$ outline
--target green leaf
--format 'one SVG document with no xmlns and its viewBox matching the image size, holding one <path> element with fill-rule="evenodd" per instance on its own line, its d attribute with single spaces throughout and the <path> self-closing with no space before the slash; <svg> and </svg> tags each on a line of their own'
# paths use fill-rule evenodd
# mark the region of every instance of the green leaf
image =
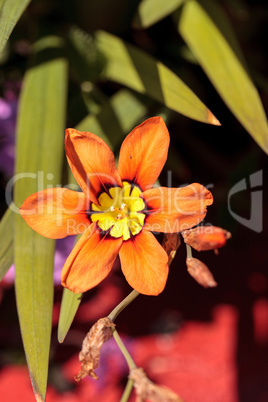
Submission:
<svg viewBox="0 0 268 402">
<path fill-rule="evenodd" d="M 89 131 L 101 137 L 110 147 L 114 151 L 121 141 L 122 139 L 146 113 L 146 108 L 142 102 L 131 92 L 125 89 L 122 89 L 112 96 L 109 102 L 102 108 L 100 112 L 95 115 L 90 114 L 83 119 L 75 128 L 81 131 Z"/>
<path fill-rule="evenodd" d="M 19 19 L 30 2 L 30 0 L 2 0 L 0 3 L 0 53 L 1 53 L 10 35 Z"/>
<path fill-rule="evenodd" d="M 246 62 L 242 50 L 230 21 L 225 11 L 219 2 L 215 2 L 214 0 L 202 0 L 202 6 L 206 12 L 210 17 L 213 21 L 230 46 L 232 47 L 233 51 L 239 59 L 246 69 Z"/>
<path fill-rule="evenodd" d="M 69 45 L 68 49 L 70 61 L 70 66 L 74 68 L 77 78 L 81 82 L 93 82 L 97 80 L 102 69 L 104 61 L 96 46 L 93 36 L 74 25 L 70 30 L 68 38 L 69 40 Z"/>
<path fill-rule="evenodd" d="M 150 26 L 169 15 L 179 7 L 185 0 L 142 0 L 139 4 L 137 11 L 134 17 L 133 23 L 135 28 L 146 28 Z"/>
<path fill-rule="evenodd" d="M 150 97 L 162 103 L 173 110 L 191 118 L 202 122 L 219 125 L 218 121 L 210 111 L 199 99 L 183 81 L 164 65 L 136 47 L 128 44 L 119 38 L 100 30 L 96 35 L 97 44 L 99 48 L 106 60 L 106 65 L 103 74 L 104 78 L 112 80 L 127 86 L 141 93 L 147 94 Z"/>
<path fill-rule="evenodd" d="M 179 30 L 182 36 L 217 90 L 227 105 L 244 127 L 248 131 L 263 150 L 268 154 L 268 129 L 266 117 L 257 90 L 234 52 L 221 33 L 208 15 L 198 3 L 194 0 L 190 0 L 184 5 L 179 25 Z"/>
<path fill-rule="evenodd" d="M 20 100 L 17 135 L 17 148 L 15 194 L 14 208 L 16 209 L 15 224 L 15 260 L 16 278 L 15 283 L 17 306 L 24 347 L 35 396 L 37 401 L 45 401 L 51 331 L 53 298 L 53 261 L 55 242 L 41 236 L 32 230 L 19 215 L 18 209 L 26 197 L 49 186 L 53 187 L 61 182 L 61 177 L 64 143 L 64 134 L 67 84 L 67 63 L 61 55 L 61 51 L 55 47 L 44 49 L 44 42 L 39 48 L 43 50 L 36 55 L 36 63 L 26 74 Z M 42 60 L 47 60 L 43 64 Z"/>
<path fill-rule="evenodd" d="M 121 140 L 124 135 L 130 131 L 137 122 L 139 120 L 144 116 L 146 109 L 144 105 L 137 98 L 137 97 L 128 90 L 122 89 L 112 96 L 109 103 L 107 103 L 97 115 L 89 115 L 78 124 L 75 128 L 81 131 L 90 131 L 99 136 L 114 150 Z M 64 288 L 62 299 L 58 329 L 58 338 L 59 342 L 63 342 L 68 332 L 80 303 L 82 294 L 76 294 Z M 73 175 L 69 180 L 72 185 L 74 182 Z"/>
<path fill-rule="evenodd" d="M 0 236 L 1 240 L 0 259 L 0 281 L 2 280 L 8 270 L 14 262 L 14 253 L 13 234 L 14 218 L 12 210 L 8 209 L 5 213 L 1 220 L 0 225 Z"/>
<path fill-rule="evenodd" d="M 63 295 L 62 297 L 60 314 L 58 328 L 58 340 L 61 344 L 63 342 L 69 330 L 81 301 L 83 293 L 76 294 L 69 290 L 70 289 L 65 288 L 63 291 Z"/>
</svg>

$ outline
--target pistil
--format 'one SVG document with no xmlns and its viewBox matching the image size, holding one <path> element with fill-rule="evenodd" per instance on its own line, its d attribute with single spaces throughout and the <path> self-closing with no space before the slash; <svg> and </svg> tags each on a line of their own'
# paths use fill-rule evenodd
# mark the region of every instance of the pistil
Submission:
<svg viewBox="0 0 268 402">
<path fill-rule="evenodd" d="M 105 231 L 110 229 L 110 235 L 117 238 L 122 236 L 124 240 L 128 240 L 132 236 L 140 233 L 144 224 L 144 220 L 145 216 L 142 212 L 145 206 L 144 201 L 138 196 L 142 193 L 136 186 L 132 189 L 128 182 L 123 182 L 123 188 L 117 187 L 112 188 L 109 190 L 110 194 L 102 193 L 98 200 L 100 205 L 93 204 L 92 208 L 95 213 L 91 215 L 91 220 L 94 222 L 98 222 L 98 226 Z"/>
</svg>

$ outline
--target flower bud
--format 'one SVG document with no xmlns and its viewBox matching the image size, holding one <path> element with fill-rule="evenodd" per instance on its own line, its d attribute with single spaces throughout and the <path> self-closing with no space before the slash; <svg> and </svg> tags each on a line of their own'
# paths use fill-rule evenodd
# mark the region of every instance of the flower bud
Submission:
<svg viewBox="0 0 268 402">
<path fill-rule="evenodd" d="M 164 236 L 162 244 L 162 246 L 166 252 L 168 256 L 168 265 L 170 266 L 171 263 L 175 257 L 176 253 L 177 250 L 181 243 L 181 241 L 180 236 L 176 233 L 165 233 Z"/>
<path fill-rule="evenodd" d="M 169 389 L 165 387 L 154 384 L 153 382 L 149 380 L 146 374 L 142 368 L 136 368 L 131 370 L 129 378 L 133 380 L 137 396 L 137 402 L 144 402 L 148 400 L 152 402 L 183 402 L 179 396 Z"/>
<path fill-rule="evenodd" d="M 216 287 L 217 283 L 214 278 L 212 274 L 208 268 L 204 263 L 199 260 L 195 258 L 189 258 L 189 256 L 186 260 L 187 269 L 189 274 L 202 286 L 206 288 L 211 287 Z"/>
<path fill-rule="evenodd" d="M 94 371 L 99 365 L 100 350 L 103 344 L 112 337 L 111 327 L 113 327 L 116 325 L 107 317 L 99 319 L 90 329 L 83 341 L 82 348 L 79 354 L 79 360 L 82 364 L 81 363 L 81 368 L 75 379 L 78 383 L 82 379 L 87 375 L 88 375 L 94 379 L 98 379 L 98 378 Z"/>
<path fill-rule="evenodd" d="M 189 245 L 198 251 L 202 251 L 216 249 L 222 247 L 226 244 L 226 240 L 231 237 L 231 233 L 219 227 L 213 226 L 198 226 L 198 227 L 182 232 L 182 235 L 184 239 L 185 243 Z"/>
</svg>

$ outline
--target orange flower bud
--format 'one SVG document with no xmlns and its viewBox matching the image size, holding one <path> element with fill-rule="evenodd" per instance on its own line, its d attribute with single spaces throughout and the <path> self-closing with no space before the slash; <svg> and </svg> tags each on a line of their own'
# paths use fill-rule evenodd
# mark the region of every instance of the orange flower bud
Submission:
<svg viewBox="0 0 268 402">
<path fill-rule="evenodd" d="M 106 341 L 112 337 L 112 332 L 110 328 L 116 325 L 107 317 L 99 319 L 90 329 L 83 341 L 81 353 L 80 351 L 79 356 L 79 360 L 82 364 L 79 372 L 75 379 L 78 383 L 82 379 L 87 375 L 88 375 L 94 379 L 98 379 L 98 378 L 94 371 L 99 365 L 100 350 L 102 346 Z"/>
<path fill-rule="evenodd" d="M 131 370 L 129 378 L 133 380 L 137 396 L 137 402 L 144 402 L 148 400 L 155 402 L 183 402 L 179 396 L 169 389 L 165 387 L 156 385 L 151 381 L 148 378 L 146 374 L 142 368 L 136 368 Z"/>
<path fill-rule="evenodd" d="M 212 274 L 208 268 L 204 263 L 199 260 L 195 258 L 189 258 L 189 256 L 186 260 L 187 268 L 189 274 L 202 286 L 206 288 L 211 287 L 216 287 L 217 283 L 214 278 Z"/>
<path fill-rule="evenodd" d="M 217 249 L 224 246 L 226 244 L 226 240 L 231 237 L 231 233 L 219 227 L 213 226 L 197 226 L 199 227 L 182 232 L 182 235 L 186 244 L 188 244 L 192 247 L 198 251 Z"/>
</svg>

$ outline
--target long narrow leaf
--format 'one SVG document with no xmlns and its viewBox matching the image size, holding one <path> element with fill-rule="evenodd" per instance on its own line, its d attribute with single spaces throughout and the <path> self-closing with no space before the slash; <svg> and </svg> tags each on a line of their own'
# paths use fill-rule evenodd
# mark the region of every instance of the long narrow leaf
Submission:
<svg viewBox="0 0 268 402">
<path fill-rule="evenodd" d="M 54 186 L 60 183 L 62 166 L 64 136 L 67 70 L 66 61 L 60 57 L 52 59 L 46 58 L 46 62 L 42 63 L 40 59 L 27 73 L 23 85 L 23 90 L 21 96 L 18 123 L 16 175 L 17 179 L 15 185 L 15 208 L 17 213 L 15 219 L 15 260 L 16 278 L 15 282 L 17 305 L 23 342 L 33 387 L 37 401 L 45 401 L 52 318 L 53 290 L 53 267 L 54 241 L 44 238 L 30 229 L 18 213 L 17 209 L 27 196 L 48 186 Z M 44 58 L 44 49 L 42 49 L 42 61 Z"/>
<path fill-rule="evenodd" d="M 65 288 L 63 291 L 63 295 L 62 297 L 60 314 L 58 328 L 58 340 L 61 344 L 63 342 L 68 332 L 81 301 L 83 293 L 77 294 L 76 294 Z"/>
<path fill-rule="evenodd" d="M 234 52 L 204 9 L 194 0 L 188 0 L 184 5 L 183 10 L 179 24 L 179 30 L 184 39 L 217 90 L 227 105 L 244 127 L 248 131 L 263 150 L 268 154 L 268 129 L 266 117 L 257 90 Z"/>
<path fill-rule="evenodd" d="M 233 50 L 236 55 L 247 70 L 246 62 L 245 58 L 237 37 L 226 12 L 224 8 L 222 7 L 221 2 L 216 2 L 213 0 L 202 0 L 202 6 L 207 14 L 209 15 L 212 20 Z"/>
<path fill-rule="evenodd" d="M 82 120 L 76 127 L 79 130 L 84 131 L 90 131 L 101 137 L 111 148 L 114 151 L 122 139 L 123 136 L 128 133 L 128 131 L 132 129 L 136 122 L 143 117 L 146 112 L 146 108 L 141 101 L 138 100 L 137 97 L 128 90 L 122 89 L 112 96 L 110 101 L 102 108 L 100 112 L 95 115 L 89 115 Z"/>
<path fill-rule="evenodd" d="M 121 83 L 162 103 L 173 110 L 191 118 L 202 122 L 219 125 L 218 121 L 208 108 L 206 107 L 186 84 L 169 69 L 164 65 L 136 47 L 128 44 L 119 38 L 103 31 L 99 31 L 96 36 L 97 44 L 106 61 L 105 69 L 103 74 L 105 78 Z"/>
<path fill-rule="evenodd" d="M 1 53 L 10 35 L 19 19 L 31 0 L 3 0 L 0 4 L 0 53 Z"/>
<path fill-rule="evenodd" d="M 14 247 L 13 238 L 14 218 L 12 210 L 8 209 L 5 214 L 1 220 L 0 225 L 0 237 L 1 241 L 0 250 L 0 282 L 8 270 L 14 262 Z"/>
<path fill-rule="evenodd" d="M 135 17 L 133 22 L 135 27 L 142 28 L 146 28 L 152 25 L 158 21 L 164 18 L 178 8 L 185 0 L 142 0 L 139 4 Z"/>
</svg>

